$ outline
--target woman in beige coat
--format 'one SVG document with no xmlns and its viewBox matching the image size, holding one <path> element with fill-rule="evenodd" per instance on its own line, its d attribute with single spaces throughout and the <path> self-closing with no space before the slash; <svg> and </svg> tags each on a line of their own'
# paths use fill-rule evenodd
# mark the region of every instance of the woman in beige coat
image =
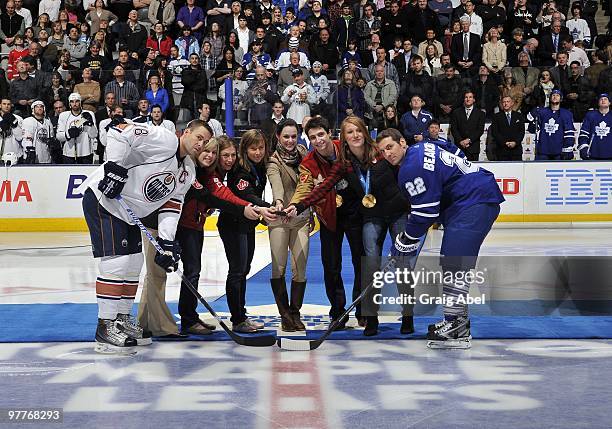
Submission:
<svg viewBox="0 0 612 429">
<path fill-rule="evenodd" d="M 171 25 L 175 20 L 175 4 L 174 0 L 152 0 L 148 10 L 148 21 L 153 25 L 161 21 L 158 18 L 159 13 L 158 12 L 161 7 L 162 9 L 162 18 L 161 22 L 167 27 Z"/>
<path fill-rule="evenodd" d="M 270 224 L 268 228 L 272 261 L 272 271 L 271 286 L 281 318 L 281 329 L 287 332 L 304 331 L 305 327 L 300 318 L 300 310 L 302 305 L 306 284 L 305 273 L 309 249 L 310 217 L 310 209 L 300 215 L 287 221 L 279 220 Z M 298 132 L 297 123 L 291 119 L 285 119 L 278 124 L 276 133 L 278 140 L 277 148 L 271 156 L 267 168 L 267 174 L 272 190 L 274 205 L 278 214 L 291 201 L 299 179 L 298 168 L 307 151 L 305 147 L 297 144 Z M 289 251 L 291 251 L 291 260 L 292 278 L 290 296 L 287 291 L 285 276 Z"/>
<path fill-rule="evenodd" d="M 497 84 L 501 83 L 502 71 L 506 65 L 507 57 L 507 48 L 505 44 L 499 40 L 499 32 L 495 26 L 488 31 L 487 36 L 488 41 L 483 46 L 483 50 L 482 61 L 496 80 Z"/>
<path fill-rule="evenodd" d="M 85 18 L 86 22 L 90 25 L 90 35 L 93 36 L 100 30 L 100 21 L 105 20 L 109 23 L 109 27 L 110 27 L 117 22 L 118 18 L 114 13 L 105 8 L 104 0 L 96 0 L 94 3 L 94 9 L 88 12 Z"/>
</svg>

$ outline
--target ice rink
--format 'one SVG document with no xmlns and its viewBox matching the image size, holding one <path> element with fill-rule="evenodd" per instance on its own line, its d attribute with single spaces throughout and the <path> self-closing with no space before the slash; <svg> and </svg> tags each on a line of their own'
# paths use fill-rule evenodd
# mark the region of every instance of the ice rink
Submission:
<svg viewBox="0 0 612 429">
<path fill-rule="evenodd" d="M 321 428 L 610 428 L 609 410 L 612 399 L 612 339 L 550 339 L 474 340 L 472 350 L 428 350 L 424 340 L 409 338 L 404 340 L 327 341 L 315 352 L 287 352 L 275 347 L 258 349 L 239 346 L 230 341 L 155 342 L 131 357 L 110 357 L 93 353 L 93 342 L 0 343 L 0 409 L 46 408 L 62 408 L 65 427 L 92 427 Z M 86 233 L 1 233 L 0 238 L 0 313 L 3 305 L 21 304 L 25 310 L 31 304 L 95 303 L 96 266 L 90 255 L 89 239 Z M 612 229 L 493 229 L 484 245 L 483 255 L 550 257 L 558 255 L 603 256 L 612 254 Z M 226 265 L 220 239 L 209 235 L 205 240 L 205 255 L 200 290 L 207 299 L 222 301 Z M 266 232 L 258 235 L 252 275 L 265 268 L 270 262 Z M 431 232 L 422 255 L 438 254 L 442 232 Z M 166 295 L 169 302 L 177 301 L 179 280 L 171 277 Z M 249 313 L 255 316 L 273 311 L 273 303 L 248 307 Z M 327 311 L 320 301 L 305 307 L 305 314 L 323 314 Z M 23 321 L 16 315 L 10 324 L 4 323 L 0 330 L 19 330 Z M 0 416 L 0 427 L 20 427 L 14 424 L 7 425 L 6 417 Z M 417 331 L 427 329 L 416 317 Z M 35 322 L 46 325 L 44 316 Z M 24 425 L 41 428 L 42 423 Z M 314 263 L 308 269 L 321 270 Z"/>
</svg>

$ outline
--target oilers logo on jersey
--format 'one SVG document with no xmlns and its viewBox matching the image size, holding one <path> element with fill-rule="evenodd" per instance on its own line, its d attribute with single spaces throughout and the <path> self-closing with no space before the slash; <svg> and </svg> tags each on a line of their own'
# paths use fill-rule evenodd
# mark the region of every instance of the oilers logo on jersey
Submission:
<svg viewBox="0 0 612 429">
<path fill-rule="evenodd" d="M 156 202 L 161 200 L 172 193 L 176 188 L 176 180 L 174 175 L 168 171 L 151 175 L 150 177 L 146 179 L 143 185 L 143 194 L 149 202 Z"/>
</svg>

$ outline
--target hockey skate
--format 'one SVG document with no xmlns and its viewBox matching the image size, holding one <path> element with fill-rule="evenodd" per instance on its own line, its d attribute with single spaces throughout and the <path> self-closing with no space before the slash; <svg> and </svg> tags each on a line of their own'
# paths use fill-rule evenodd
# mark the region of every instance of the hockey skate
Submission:
<svg viewBox="0 0 612 429">
<path fill-rule="evenodd" d="M 95 337 L 96 343 L 94 350 L 99 353 L 106 354 L 128 355 L 132 355 L 136 353 L 133 347 L 137 345 L 136 339 L 130 337 L 118 329 L 115 320 L 107 319 L 98 319 L 98 324 Z"/>
<path fill-rule="evenodd" d="M 449 322 L 445 319 L 442 319 L 442 320 L 433 324 L 429 324 L 428 327 L 428 334 L 432 333 L 441 328 L 446 324 Z"/>
<path fill-rule="evenodd" d="M 148 345 L 152 344 L 152 333 L 149 331 L 144 329 L 139 325 L 137 320 L 133 316 L 129 314 L 121 314 L 121 313 L 117 315 L 116 324 L 117 328 L 123 332 L 128 336 L 136 340 L 138 346 Z"/>
<path fill-rule="evenodd" d="M 448 321 L 445 323 L 438 329 L 432 332 L 428 332 L 427 339 L 427 347 L 434 349 L 471 349 L 470 320 L 465 317 L 460 317 L 452 321 Z"/>
</svg>

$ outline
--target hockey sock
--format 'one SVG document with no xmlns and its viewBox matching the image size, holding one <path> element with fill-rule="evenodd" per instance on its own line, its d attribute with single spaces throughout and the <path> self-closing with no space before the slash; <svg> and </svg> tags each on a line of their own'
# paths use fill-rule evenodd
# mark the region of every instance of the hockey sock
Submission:
<svg viewBox="0 0 612 429">
<path fill-rule="evenodd" d="M 96 293 L 98 305 L 98 317 L 102 319 L 108 319 L 115 320 L 119 310 L 119 306 L 123 292 L 125 268 L 129 261 L 129 256 L 124 255 L 118 256 L 106 256 L 101 258 L 99 264 L 99 275 L 96 280 Z"/>
<path fill-rule="evenodd" d="M 122 294 L 119 306 L 118 312 L 122 314 L 130 314 L 132 309 L 138 287 L 140 272 L 142 268 L 144 257 L 142 253 L 129 255 L 129 262 L 124 279 Z"/>
<path fill-rule="evenodd" d="M 460 281 L 458 282 L 445 282 L 443 286 L 443 293 L 445 297 L 444 312 L 444 317 L 446 321 L 451 321 L 461 316 L 467 316 L 468 309 L 467 304 L 465 299 L 469 292 L 469 283 L 464 281 Z M 461 298 L 460 302 L 457 301 Z"/>
</svg>

